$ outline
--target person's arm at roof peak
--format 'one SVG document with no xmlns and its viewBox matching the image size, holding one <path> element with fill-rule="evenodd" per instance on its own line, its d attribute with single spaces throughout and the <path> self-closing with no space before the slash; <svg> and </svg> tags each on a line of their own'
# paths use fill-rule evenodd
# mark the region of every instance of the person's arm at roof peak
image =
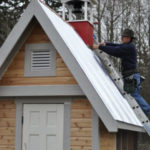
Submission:
<svg viewBox="0 0 150 150">
<path fill-rule="evenodd" d="M 118 43 L 106 42 L 106 45 L 109 46 L 119 46 L 122 45 Z"/>
<path fill-rule="evenodd" d="M 127 45 L 114 46 L 110 46 L 106 45 L 107 46 L 101 46 L 100 44 L 99 49 L 105 52 L 110 55 L 117 57 L 122 57 L 126 55 L 126 56 L 129 55 L 130 51 L 127 49 L 131 48 Z"/>
</svg>

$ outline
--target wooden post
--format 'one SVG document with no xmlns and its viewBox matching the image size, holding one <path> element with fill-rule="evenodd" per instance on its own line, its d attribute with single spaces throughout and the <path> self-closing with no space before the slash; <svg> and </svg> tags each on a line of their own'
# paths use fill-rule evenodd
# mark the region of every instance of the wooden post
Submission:
<svg viewBox="0 0 150 150">
<path fill-rule="evenodd" d="M 65 21 L 65 3 L 63 3 L 62 6 L 63 10 L 62 11 L 62 16 Z"/>
<path fill-rule="evenodd" d="M 72 10 L 73 9 L 69 8 L 69 21 L 70 21 L 74 20 L 72 18 Z"/>
<path fill-rule="evenodd" d="M 88 2 L 86 0 L 84 3 L 85 10 L 84 15 L 84 20 L 88 20 L 88 12 L 87 14 L 88 10 Z"/>
</svg>

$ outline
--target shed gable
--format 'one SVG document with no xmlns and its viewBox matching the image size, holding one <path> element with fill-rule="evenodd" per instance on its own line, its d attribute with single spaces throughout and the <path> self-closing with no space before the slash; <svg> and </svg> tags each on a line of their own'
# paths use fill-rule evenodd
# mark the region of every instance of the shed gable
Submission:
<svg viewBox="0 0 150 150">
<path fill-rule="evenodd" d="M 61 56 L 66 64 L 69 69 L 77 81 L 79 85 L 99 116 L 109 131 L 116 132 L 120 129 L 128 129 L 138 131 L 143 131 L 143 127 L 126 101 L 120 93 L 117 88 L 103 68 L 102 63 L 97 62 L 94 56 L 92 51 L 88 48 L 79 36 L 73 29 L 72 27 L 67 24 L 50 9 L 45 4 L 38 0 L 33 0 L 12 31 L 3 45 L 1 49 L 1 57 L 0 67 L 1 65 L 0 75 L 2 76 L 9 63 L 11 59 L 18 51 L 22 49 L 24 59 L 24 49 L 25 45 L 27 41 L 33 43 L 33 40 L 36 44 L 38 35 L 33 36 L 34 38 L 29 40 L 29 37 L 26 42 L 24 42 L 30 33 L 24 31 L 30 30 L 33 32 L 29 25 L 34 21 L 33 18 L 36 18 L 46 33 L 47 34 L 46 38 L 48 44 L 50 38 L 60 55 L 56 54 L 61 63 L 57 60 L 56 66 L 59 66 L 56 69 L 56 77 L 47 77 L 38 78 L 40 77 L 33 78 L 35 77 L 26 78 L 22 75 L 18 75 L 14 70 L 22 69 L 23 67 L 23 72 L 20 73 L 24 75 L 24 60 L 21 65 L 22 59 L 19 64 L 19 61 L 14 60 L 12 64 L 14 65 L 12 70 L 13 74 L 13 77 L 6 73 L 5 71 L 5 75 L 0 83 L 0 85 L 50 85 L 57 84 L 64 86 L 64 84 L 77 84 L 73 77 L 68 75 L 64 71 L 63 75 L 57 74 L 57 70 L 62 62 Z M 43 41 L 42 36 L 39 36 L 39 41 Z M 39 90 L 39 86 L 34 86 L 35 88 Z M 4 86 L 2 86 L 3 90 L 6 91 Z M 26 34 L 24 39 L 24 32 L 29 34 Z M 19 52 L 17 56 L 20 60 Z M 23 86 L 27 89 L 29 86 Z M 20 67 L 16 68 L 17 64 Z M 21 45 L 23 45 L 21 49 Z M 8 78 L 6 74 L 9 76 Z M 12 67 L 12 65 L 9 66 Z"/>
<path fill-rule="evenodd" d="M 24 76 L 25 62 L 25 48 L 27 44 L 44 44 L 51 43 L 51 42 L 47 36 L 38 22 L 37 22 L 31 33 L 15 57 L 0 81 L 0 85 L 3 86 L 25 85 L 49 85 L 68 84 L 77 84 L 73 76 L 62 59 L 60 55 L 56 51 L 56 76 L 51 76 L 43 77 L 45 76 L 37 77 L 36 75 L 31 77 L 26 77 Z"/>
</svg>

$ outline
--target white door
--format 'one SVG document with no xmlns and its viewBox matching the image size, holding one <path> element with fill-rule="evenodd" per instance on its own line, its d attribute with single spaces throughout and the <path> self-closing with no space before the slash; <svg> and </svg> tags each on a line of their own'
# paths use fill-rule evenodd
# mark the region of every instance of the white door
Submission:
<svg viewBox="0 0 150 150">
<path fill-rule="evenodd" d="M 23 150 L 63 150 L 63 130 L 64 110 L 64 105 L 62 104 L 25 104 L 24 107 L 23 136 L 23 145 L 22 143 Z"/>
</svg>

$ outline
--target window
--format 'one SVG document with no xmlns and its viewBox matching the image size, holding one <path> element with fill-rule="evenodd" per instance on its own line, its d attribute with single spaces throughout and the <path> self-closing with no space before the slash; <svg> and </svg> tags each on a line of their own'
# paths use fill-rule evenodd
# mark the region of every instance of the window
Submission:
<svg viewBox="0 0 150 150">
<path fill-rule="evenodd" d="M 56 76 L 56 51 L 52 44 L 50 43 L 46 43 L 48 44 L 27 44 L 25 50 L 25 69 L 24 74 L 26 77 L 39 76 Z"/>
</svg>

